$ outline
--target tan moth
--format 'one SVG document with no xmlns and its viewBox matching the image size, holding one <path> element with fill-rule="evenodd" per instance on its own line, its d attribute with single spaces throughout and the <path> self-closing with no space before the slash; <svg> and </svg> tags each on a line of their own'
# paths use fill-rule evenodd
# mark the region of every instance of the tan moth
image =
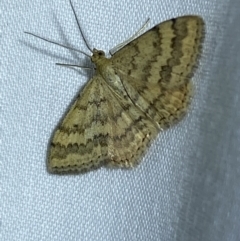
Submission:
<svg viewBox="0 0 240 241">
<path fill-rule="evenodd" d="M 106 58 L 104 51 L 89 48 L 92 53 L 91 60 L 95 65 L 96 70 L 94 75 L 85 86 L 54 134 L 49 153 L 48 170 L 55 173 L 74 172 L 84 172 L 104 165 L 108 166 L 128 168 L 136 166 L 147 147 L 160 131 L 172 125 L 181 119 L 186 112 L 189 104 L 192 90 L 191 78 L 199 56 L 204 35 L 204 20 L 198 16 L 183 16 L 163 22 L 157 25 L 132 41 L 113 54 L 111 58 Z M 76 14 L 70 1 L 71 6 L 78 24 Z M 80 28 L 81 35 L 85 39 Z"/>
</svg>

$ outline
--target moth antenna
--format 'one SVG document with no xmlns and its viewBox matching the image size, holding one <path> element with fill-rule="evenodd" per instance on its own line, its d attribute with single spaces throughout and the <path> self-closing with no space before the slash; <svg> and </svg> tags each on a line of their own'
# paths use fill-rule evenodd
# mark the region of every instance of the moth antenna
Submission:
<svg viewBox="0 0 240 241">
<path fill-rule="evenodd" d="M 88 57 L 91 58 L 91 56 L 84 52 L 80 50 L 76 49 L 72 47 L 61 44 L 49 39 L 45 38 L 29 32 L 24 31 L 24 33 L 28 34 L 40 39 L 50 43 L 52 43 L 59 46 L 64 47 L 64 48 L 72 50 L 80 53 L 83 54 Z"/>
<path fill-rule="evenodd" d="M 76 20 L 80 33 L 84 41 L 86 46 L 89 50 L 92 54 L 93 52 L 93 51 L 86 40 L 86 39 L 80 26 L 77 16 L 72 3 L 71 0 L 69 0 L 70 4 Z"/>
<path fill-rule="evenodd" d="M 71 64 L 57 63 L 56 64 L 56 65 L 68 67 L 76 67 L 84 69 L 88 69 L 92 70 L 92 68 L 90 67 L 78 65 Z"/>
<path fill-rule="evenodd" d="M 112 55 L 116 52 L 122 48 L 130 42 L 136 38 L 141 35 L 146 28 L 149 22 L 150 22 L 150 18 L 148 18 L 145 23 L 141 26 L 139 30 L 138 30 L 129 38 L 123 42 L 119 44 L 109 51 L 110 55 Z"/>
</svg>

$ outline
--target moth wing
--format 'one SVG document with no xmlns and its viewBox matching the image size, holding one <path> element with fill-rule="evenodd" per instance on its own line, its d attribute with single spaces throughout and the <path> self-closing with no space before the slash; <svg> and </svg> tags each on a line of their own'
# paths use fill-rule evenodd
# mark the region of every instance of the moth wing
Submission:
<svg viewBox="0 0 240 241">
<path fill-rule="evenodd" d="M 51 145 L 48 162 L 48 168 L 50 172 L 60 173 L 67 172 L 84 172 L 101 166 L 105 164 L 118 167 L 130 167 L 137 163 L 139 157 L 143 152 L 150 141 L 157 133 L 156 129 L 149 120 L 145 118 L 144 114 L 138 109 L 130 103 L 114 93 L 107 85 L 100 75 L 93 77 L 85 87 L 70 109 L 66 116 L 54 134 Z"/>
<path fill-rule="evenodd" d="M 168 126 L 177 121 L 185 114 L 191 97 L 192 87 L 190 79 L 192 76 L 200 54 L 204 33 L 204 22 L 202 18 L 198 16 L 185 16 L 172 19 L 159 24 L 125 46 L 114 54 L 112 58 L 113 64 L 117 73 L 120 77 L 133 102 L 135 103 L 162 128 Z"/>
</svg>

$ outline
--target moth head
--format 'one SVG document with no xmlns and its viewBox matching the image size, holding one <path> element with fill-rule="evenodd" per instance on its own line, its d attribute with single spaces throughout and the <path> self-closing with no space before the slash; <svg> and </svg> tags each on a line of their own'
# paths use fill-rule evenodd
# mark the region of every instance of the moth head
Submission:
<svg viewBox="0 0 240 241">
<path fill-rule="evenodd" d="M 92 62 L 96 62 L 100 60 L 101 59 L 105 58 L 105 52 L 101 50 L 98 50 L 94 48 L 93 51 L 93 55 L 91 56 L 91 60 Z"/>
</svg>

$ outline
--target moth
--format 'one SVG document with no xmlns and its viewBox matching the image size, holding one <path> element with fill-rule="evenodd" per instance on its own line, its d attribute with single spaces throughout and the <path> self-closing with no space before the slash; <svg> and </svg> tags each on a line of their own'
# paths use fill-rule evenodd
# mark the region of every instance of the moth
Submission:
<svg viewBox="0 0 240 241">
<path fill-rule="evenodd" d="M 204 35 L 204 22 L 201 17 L 188 15 L 175 18 L 162 22 L 130 42 L 113 54 L 111 58 L 107 58 L 103 51 L 89 48 L 92 53 L 91 60 L 95 66 L 95 73 L 83 89 L 54 134 L 49 152 L 48 170 L 54 173 L 77 172 L 85 172 L 105 165 L 111 167 L 130 168 L 136 166 L 140 161 L 142 155 L 159 132 L 171 126 L 181 120 L 186 113 L 191 100 L 192 90 L 192 83 L 191 79 L 199 58 Z M 71 6 L 78 24 L 79 25 L 73 6 L 70 0 Z M 80 28 L 81 36 L 84 37 Z"/>
</svg>

